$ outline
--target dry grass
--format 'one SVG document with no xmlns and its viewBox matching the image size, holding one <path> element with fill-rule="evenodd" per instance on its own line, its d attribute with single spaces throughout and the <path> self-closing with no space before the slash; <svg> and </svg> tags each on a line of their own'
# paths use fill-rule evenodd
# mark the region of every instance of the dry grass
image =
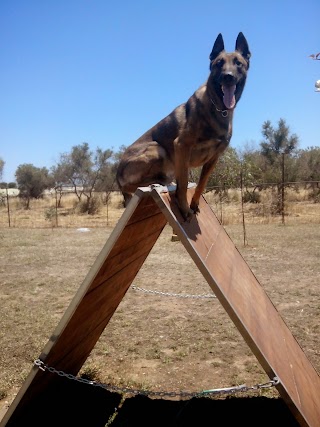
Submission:
<svg viewBox="0 0 320 427">
<path fill-rule="evenodd" d="M 83 367 L 83 372 L 95 373 L 97 379 L 114 384 L 156 390 L 186 390 L 190 391 L 227 386 L 243 383 L 254 384 L 266 381 L 267 376 L 216 299 L 183 299 L 147 294 L 130 289 Z M 123 210 L 119 208 L 120 197 L 115 197 L 109 210 L 108 227 L 105 210 L 96 216 L 78 215 L 74 212 L 71 198 L 64 201 L 64 209 L 68 214 L 59 216 L 59 228 L 53 228 L 41 217 L 48 206 L 46 201 L 37 201 L 30 211 L 15 209 L 15 227 L 8 229 L 1 211 L 2 227 L 0 231 L 1 282 L 0 295 L 1 305 L 0 330 L 0 407 L 23 382 L 30 370 L 33 361 L 39 355 L 102 247 Z M 285 227 L 271 221 L 267 223 L 252 216 L 247 225 L 249 246 L 242 247 L 242 227 L 234 204 L 224 205 L 223 216 L 227 221 L 226 229 L 281 314 L 313 364 L 319 371 L 319 335 L 320 305 L 319 301 L 320 249 L 319 205 L 295 201 L 295 216 L 289 216 Z M 171 229 L 167 226 L 135 280 L 135 286 L 165 292 L 196 294 L 209 293 L 209 287 L 196 268 L 180 242 L 171 242 Z M 274 389 L 260 392 L 269 396 L 278 396 Z M 77 227 L 89 227 L 91 232 L 78 232 Z M 310 210 L 318 221 L 309 221 Z M 48 228 L 38 228 L 40 223 Z"/>
<path fill-rule="evenodd" d="M 63 195 L 61 208 L 58 209 L 58 226 L 63 228 L 86 227 L 92 228 L 109 226 L 114 227 L 123 212 L 122 197 L 119 193 L 113 192 L 107 205 L 102 202 L 103 195 L 98 193 L 99 211 L 94 215 L 80 214 L 76 196 L 72 194 Z M 25 210 L 18 198 L 12 198 L 10 202 L 10 217 L 11 227 L 20 228 L 51 228 L 56 226 L 55 208 L 55 199 L 54 195 L 38 200 L 31 201 L 31 210 Z M 285 220 L 287 224 L 320 224 L 320 204 L 310 201 L 310 191 L 304 190 L 295 191 L 290 189 L 286 191 Z M 229 190 L 228 199 L 223 199 L 222 203 L 217 195 L 212 192 L 205 195 L 206 200 L 213 208 L 224 225 L 242 224 L 242 215 L 240 199 L 240 192 L 236 190 Z M 276 195 L 270 189 L 260 192 L 261 202 L 257 204 L 245 203 L 244 208 L 246 222 L 253 224 L 281 224 L 281 216 L 271 214 Z M 8 215 L 6 206 L 0 206 L 0 227 L 8 227 Z"/>
<path fill-rule="evenodd" d="M 103 195 L 97 194 L 100 209 L 96 215 L 80 214 L 79 211 L 78 198 L 73 194 L 66 194 L 62 197 L 61 206 L 58 210 L 58 227 L 68 228 L 79 227 L 97 227 L 114 226 L 120 217 L 124 209 L 122 207 L 122 196 L 116 192 L 111 195 L 108 205 L 103 204 L 102 199 Z M 54 214 L 56 201 L 54 195 L 50 196 L 46 196 L 42 199 L 36 200 L 32 200 L 29 211 L 25 209 L 22 202 L 17 198 L 12 198 L 10 202 L 10 221 L 11 227 L 32 228 L 49 228 L 56 227 L 56 218 Z M 8 216 L 7 207 L 0 205 L 0 227 L 8 227 Z"/>
<path fill-rule="evenodd" d="M 310 191 L 304 190 L 296 191 L 288 188 L 285 194 L 285 224 L 320 224 L 320 203 L 314 203 L 310 197 Z M 277 195 L 269 189 L 258 193 L 261 198 L 261 203 L 245 203 L 244 208 L 245 222 L 252 224 L 280 224 L 282 220 L 280 215 L 275 215 L 272 213 L 276 202 Z M 206 200 L 213 208 L 224 225 L 241 224 L 242 220 L 241 200 L 240 191 L 234 190 L 230 190 L 228 194 L 228 199 L 223 199 L 221 204 L 220 197 L 212 192 L 205 195 Z"/>
</svg>

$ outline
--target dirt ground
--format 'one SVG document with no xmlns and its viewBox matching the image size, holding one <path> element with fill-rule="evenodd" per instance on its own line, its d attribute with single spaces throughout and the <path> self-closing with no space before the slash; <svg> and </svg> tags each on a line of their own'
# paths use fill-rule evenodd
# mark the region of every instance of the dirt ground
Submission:
<svg viewBox="0 0 320 427">
<path fill-rule="evenodd" d="M 180 242 L 171 242 L 171 229 L 167 226 L 152 251 L 82 369 L 81 374 L 107 384 L 147 391 L 185 391 L 192 392 L 241 384 L 254 385 L 266 382 L 268 378 L 207 284 Z M 104 227 L 82 232 L 77 228 L 31 229 L 1 228 L 0 233 L 0 294 L 1 306 L 0 329 L 0 410 L 6 408 L 30 371 L 33 360 L 37 358 L 69 304 L 113 228 Z M 320 368 L 319 347 L 320 297 L 320 226 L 315 224 L 281 225 L 269 224 L 261 225 L 247 225 L 248 245 L 244 247 L 241 225 L 229 225 L 225 228 L 318 372 Z M 243 402 L 257 398 L 281 405 L 276 388 L 271 388 L 236 396 Z M 112 425 L 186 425 L 190 424 L 146 422 L 140 412 L 140 424 L 134 422 L 120 410 Z M 163 399 L 151 400 L 143 396 L 134 398 L 138 408 L 138 403 L 144 402 L 151 412 L 159 410 Z M 189 409 L 198 402 L 189 405 L 183 416 L 195 425 L 200 421 L 210 400 L 204 399 L 203 413 L 197 408 L 198 419 L 187 416 Z M 283 407 L 287 417 L 286 423 L 270 425 L 295 425 Z M 133 400 L 128 398 L 122 407 L 129 407 Z M 177 413 L 182 409 L 175 401 Z M 250 417 L 246 416 L 246 425 L 250 425 Z M 107 425 L 104 418 L 104 423 L 91 426 Z M 265 425 L 266 419 L 257 425 Z"/>
</svg>

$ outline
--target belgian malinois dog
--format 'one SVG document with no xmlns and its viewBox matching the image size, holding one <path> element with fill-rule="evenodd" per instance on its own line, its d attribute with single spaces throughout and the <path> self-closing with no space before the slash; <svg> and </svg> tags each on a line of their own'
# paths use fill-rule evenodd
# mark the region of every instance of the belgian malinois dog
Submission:
<svg viewBox="0 0 320 427">
<path fill-rule="evenodd" d="M 224 49 L 224 43 L 221 33 L 217 37 L 210 55 L 210 74 L 207 81 L 189 98 L 187 102 L 179 106 L 126 149 L 119 164 L 117 172 L 117 182 L 123 194 L 126 205 L 137 188 L 154 184 L 168 185 L 175 180 L 177 185 L 175 195 L 181 213 L 184 219 L 189 221 L 199 210 L 198 206 L 200 197 L 206 186 L 209 177 L 219 157 L 227 147 L 232 135 L 232 125 L 234 109 L 242 94 L 244 88 L 249 67 L 250 51 L 244 35 L 240 32 L 237 38 L 234 52 L 228 54 Z M 189 169 L 202 166 L 201 174 L 190 205 L 187 201 L 187 192 Z"/>
</svg>

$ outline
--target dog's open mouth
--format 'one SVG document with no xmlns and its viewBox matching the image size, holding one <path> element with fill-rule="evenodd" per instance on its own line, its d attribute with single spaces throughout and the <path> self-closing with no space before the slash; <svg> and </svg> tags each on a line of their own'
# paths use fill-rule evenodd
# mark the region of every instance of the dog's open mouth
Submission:
<svg viewBox="0 0 320 427">
<path fill-rule="evenodd" d="M 223 100 L 224 104 L 227 109 L 232 109 L 235 107 L 236 101 L 235 97 L 236 85 L 226 86 L 228 85 L 222 85 L 221 87 L 223 94 Z"/>
</svg>

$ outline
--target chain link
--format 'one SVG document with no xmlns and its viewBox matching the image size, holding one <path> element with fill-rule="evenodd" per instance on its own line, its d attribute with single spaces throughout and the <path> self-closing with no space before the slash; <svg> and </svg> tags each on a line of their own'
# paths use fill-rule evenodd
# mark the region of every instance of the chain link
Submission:
<svg viewBox="0 0 320 427">
<path fill-rule="evenodd" d="M 102 388 L 108 391 L 124 394 L 141 395 L 157 397 L 178 397 L 182 398 L 205 397 L 209 397 L 214 395 L 231 394 L 242 392 L 256 391 L 277 386 L 281 381 L 276 377 L 265 383 L 259 384 L 252 386 L 248 386 L 245 384 L 237 386 L 224 388 L 205 390 L 195 392 L 179 391 L 181 392 L 169 391 L 151 391 L 126 387 L 117 387 L 119 386 L 105 384 L 68 374 L 62 371 L 49 366 L 39 359 L 36 359 L 33 364 L 43 371 L 46 371 L 68 379 L 93 386 Z"/>
<path fill-rule="evenodd" d="M 164 292 L 155 290 L 151 290 L 132 285 L 131 288 L 137 291 L 140 291 L 146 293 L 172 297 L 185 298 L 195 298 L 200 299 L 215 298 L 217 297 L 213 294 L 202 294 L 198 295 L 188 294 L 180 294 Z"/>
</svg>

